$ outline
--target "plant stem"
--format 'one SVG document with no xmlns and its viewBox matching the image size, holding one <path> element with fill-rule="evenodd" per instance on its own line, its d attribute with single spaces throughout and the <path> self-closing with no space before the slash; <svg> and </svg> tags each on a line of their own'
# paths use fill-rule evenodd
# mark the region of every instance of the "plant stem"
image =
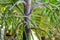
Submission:
<svg viewBox="0 0 60 40">
<path fill-rule="evenodd" d="M 30 29 L 29 22 L 28 18 L 29 18 L 31 17 L 27 14 L 30 14 L 30 11 L 31 7 L 30 9 L 31 5 L 31 0 L 23 0 L 27 3 L 25 4 L 24 5 L 24 15 L 28 17 L 26 17 L 24 17 L 24 21 L 28 23 L 24 25 L 27 25 L 24 27 L 25 31 L 25 32 L 22 33 L 25 34 L 26 39 L 23 39 L 24 40 L 30 40 Z M 24 38 L 24 36 L 22 37 Z"/>
</svg>

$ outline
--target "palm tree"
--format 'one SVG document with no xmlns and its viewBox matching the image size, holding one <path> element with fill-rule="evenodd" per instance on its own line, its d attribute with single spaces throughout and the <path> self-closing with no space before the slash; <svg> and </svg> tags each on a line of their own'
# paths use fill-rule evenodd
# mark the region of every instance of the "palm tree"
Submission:
<svg viewBox="0 0 60 40">
<path fill-rule="evenodd" d="M 52 40 L 56 40 L 56 39 L 60 40 L 59 38 L 60 34 L 59 36 L 60 32 L 59 29 L 60 31 L 60 17 L 59 19 L 60 15 L 60 1 L 58 0 L 3 0 L 5 1 L 0 0 L 0 27 L 1 33 L 0 31 L 1 36 L 0 34 L 0 39 L 2 40 L 6 39 L 5 40 L 11 39 L 10 40 L 14 39 L 12 40 L 34 40 L 33 33 L 31 32 L 35 32 L 35 34 L 38 38 L 40 40 L 48 40 L 48 39 Z"/>
</svg>

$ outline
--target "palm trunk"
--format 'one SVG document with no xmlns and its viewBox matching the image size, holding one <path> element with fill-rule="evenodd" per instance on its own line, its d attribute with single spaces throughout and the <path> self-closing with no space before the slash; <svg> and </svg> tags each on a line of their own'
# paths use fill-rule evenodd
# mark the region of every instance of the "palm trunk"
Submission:
<svg viewBox="0 0 60 40">
<path fill-rule="evenodd" d="M 26 4 L 24 4 L 24 15 L 28 17 L 26 17 L 25 16 L 24 21 L 27 22 L 27 23 L 24 28 L 25 30 L 23 33 L 23 40 L 30 40 L 30 28 L 29 30 L 30 26 L 29 28 L 29 22 L 28 18 L 29 18 L 31 17 L 27 14 L 30 14 L 30 12 L 31 0 L 24 0 Z"/>
</svg>

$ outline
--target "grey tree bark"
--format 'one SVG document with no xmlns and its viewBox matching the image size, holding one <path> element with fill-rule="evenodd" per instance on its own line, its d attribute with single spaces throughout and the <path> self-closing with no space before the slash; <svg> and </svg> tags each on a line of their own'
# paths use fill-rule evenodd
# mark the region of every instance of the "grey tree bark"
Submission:
<svg viewBox="0 0 60 40">
<path fill-rule="evenodd" d="M 25 31 L 23 33 L 23 40 L 30 40 L 30 31 L 29 20 L 28 20 L 30 17 L 29 13 L 30 15 L 31 4 L 31 0 L 24 0 L 26 4 L 24 4 L 24 15 L 28 17 L 23 18 L 25 19 L 23 20 L 28 23 L 24 25 L 26 26 L 24 27 Z"/>
</svg>

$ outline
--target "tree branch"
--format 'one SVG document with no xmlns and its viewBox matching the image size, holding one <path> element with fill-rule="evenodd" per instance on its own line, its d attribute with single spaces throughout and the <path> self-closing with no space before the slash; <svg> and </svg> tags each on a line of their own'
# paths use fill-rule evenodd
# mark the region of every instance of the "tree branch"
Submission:
<svg viewBox="0 0 60 40">
<path fill-rule="evenodd" d="M 39 6 L 44 6 L 48 4 L 49 3 L 44 3 L 36 2 L 34 6 L 33 5 L 30 11 L 30 14 L 27 15 L 30 15 L 32 13 L 33 9 L 34 9 Z"/>
<path fill-rule="evenodd" d="M 24 15 L 23 11 L 20 9 L 22 8 L 20 8 L 16 5 L 15 5 L 23 15 Z"/>
<path fill-rule="evenodd" d="M 0 1 L 0 5 L 11 5 L 15 3 L 13 2 L 3 2 L 5 3 L 1 2 Z M 22 2 L 25 4 L 26 4 L 26 2 Z"/>
<path fill-rule="evenodd" d="M 17 30 L 20 24 L 21 25 L 24 21 L 24 20 L 20 22 L 16 25 L 16 28 L 14 32 L 15 34 Z"/>
<path fill-rule="evenodd" d="M 29 29 L 37 29 L 38 31 L 38 29 L 46 33 L 47 33 L 47 36 L 48 34 L 49 38 L 52 38 L 50 36 L 47 32 L 36 25 L 36 23 L 29 19 L 28 19 L 33 25 L 35 27 Z"/>
<path fill-rule="evenodd" d="M 4 3 L 0 2 L 0 5 L 12 5 L 14 3 L 8 2 Z"/>
<path fill-rule="evenodd" d="M 16 32 L 20 24 L 21 25 L 24 21 L 23 19 L 21 22 L 17 23 L 15 30 L 14 29 L 14 34 L 12 35 L 7 34 L 9 35 L 7 35 L 10 39 L 11 40 L 15 40 L 16 36 L 17 36 Z"/>
</svg>

